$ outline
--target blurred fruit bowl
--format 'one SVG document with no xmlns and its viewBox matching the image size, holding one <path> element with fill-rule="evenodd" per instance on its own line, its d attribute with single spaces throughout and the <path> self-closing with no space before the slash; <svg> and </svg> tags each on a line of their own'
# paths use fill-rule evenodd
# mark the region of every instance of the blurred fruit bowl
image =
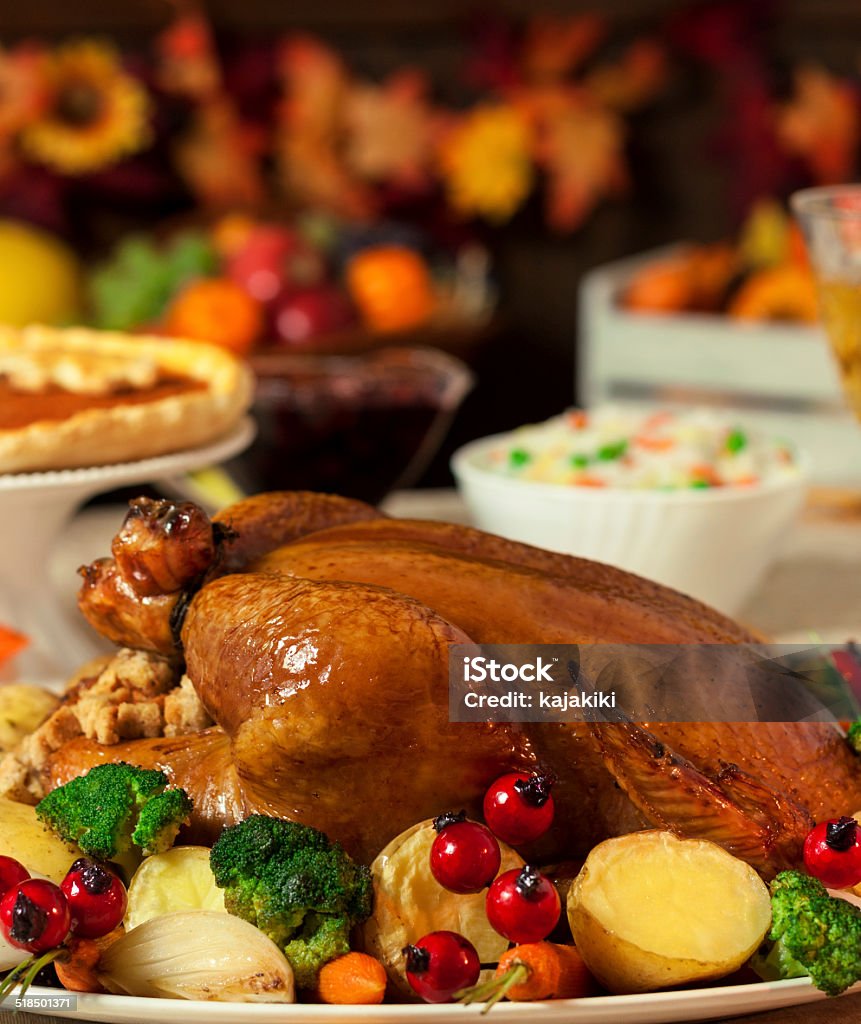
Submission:
<svg viewBox="0 0 861 1024">
<path fill-rule="evenodd" d="M 254 445 L 227 467 L 238 485 L 248 493 L 279 489 L 303 489 L 338 493 L 376 503 L 393 489 L 414 484 L 438 450 L 463 399 L 473 386 L 473 375 L 458 358 L 435 349 L 414 347 L 395 347 L 351 355 L 296 354 L 282 351 L 260 352 L 249 357 L 258 382 L 253 410 L 259 430 Z"/>
<path fill-rule="evenodd" d="M 435 311 L 421 324 L 407 328 L 384 331 L 375 331 L 360 325 L 347 326 L 314 336 L 307 347 L 285 347 L 284 343 L 265 344 L 258 350 L 259 356 L 250 358 L 254 365 L 256 358 L 266 358 L 278 354 L 355 355 L 392 347 L 418 347 L 438 349 L 468 360 L 476 351 L 499 327 L 499 319 L 489 310 L 482 313 L 467 313 L 446 295 L 440 294 Z"/>
<path fill-rule="evenodd" d="M 393 345 L 420 344 L 466 352 L 485 336 L 496 302 L 487 252 L 474 242 L 460 244 L 456 249 L 430 252 L 431 240 L 409 226 L 380 224 L 363 227 L 299 216 L 292 222 L 260 219 L 243 214 L 228 214 L 213 222 L 166 225 L 149 234 L 128 236 L 120 241 L 109 258 L 90 272 L 87 290 L 89 314 L 94 326 L 123 331 L 140 330 L 213 342 L 246 357 L 274 349 L 292 353 L 350 354 Z"/>
</svg>

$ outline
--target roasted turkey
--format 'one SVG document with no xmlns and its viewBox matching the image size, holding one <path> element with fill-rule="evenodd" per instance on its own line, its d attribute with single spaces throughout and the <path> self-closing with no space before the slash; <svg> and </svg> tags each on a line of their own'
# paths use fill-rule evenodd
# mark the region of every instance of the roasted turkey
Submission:
<svg viewBox="0 0 861 1024">
<path fill-rule="evenodd" d="M 101 746 L 83 738 L 64 745 L 48 763 L 47 786 L 57 785 L 101 760 L 123 760 L 164 769 L 195 801 L 192 836 L 211 840 L 225 824 L 256 810 L 311 823 L 338 839 L 355 855 L 369 859 L 400 830 L 441 811 L 462 807 L 477 814 L 484 789 L 500 772 L 538 766 L 558 776 L 555 830 L 529 855 L 546 858 L 577 857 L 603 838 L 650 824 L 717 841 L 768 875 L 799 862 L 802 841 L 813 820 L 861 808 L 861 773 L 837 726 L 829 724 L 453 724 L 448 721 L 448 645 L 452 643 L 748 643 L 755 639 L 743 628 L 686 596 L 610 567 L 521 545 L 467 527 L 386 518 L 365 504 L 331 496 L 282 491 L 241 501 L 210 521 L 197 506 L 139 499 L 133 503 L 107 557 L 84 569 L 79 605 L 92 626 L 117 643 L 180 658 L 215 726 L 192 736 Z"/>
</svg>

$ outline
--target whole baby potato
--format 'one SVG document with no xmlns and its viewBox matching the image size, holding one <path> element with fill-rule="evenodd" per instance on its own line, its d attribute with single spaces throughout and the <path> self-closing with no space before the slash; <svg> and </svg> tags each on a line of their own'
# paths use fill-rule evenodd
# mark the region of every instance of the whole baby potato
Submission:
<svg viewBox="0 0 861 1024">
<path fill-rule="evenodd" d="M 430 851 L 437 834 L 433 826 L 433 819 L 428 819 L 406 830 L 390 842 L 373 861 L 371 868 L 374 891 L 374 911 L 361 930 L 363 948 L 382 962 L 393 986 L 402 996 L 415 997 L 406 979 L 402 949 L 432 931 L 450 930 L 462 935 L 474 945 L 481 961 L 485 963 L 497 961 L 510 944 L 489 925 L 485 909 L 486 892 L 460 895 L 445 889 L 437 882 L 430 870 Z M 523 859 L 505 843 L 500 843 L 501 857 L 500 873 L 523 866 Z"/>
<path fill-rule="evenodd" d="M 591 973 L 612 993 L 639 993 L 723 977 L 741 967 L 760 945 L 771 924 L 771 906 L 768 888 L 753 868 L 710 841 L 679 838 L 667 831 L 649 830 L 607 840 L 592 850 L 568 894 L 567 910 L 574 941 Z"/>
</svg>

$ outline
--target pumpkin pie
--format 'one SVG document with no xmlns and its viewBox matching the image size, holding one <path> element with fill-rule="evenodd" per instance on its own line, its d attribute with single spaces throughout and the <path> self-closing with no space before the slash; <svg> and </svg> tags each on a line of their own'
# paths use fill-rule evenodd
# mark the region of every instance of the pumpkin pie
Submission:
<svg viewBox="0 0 861 1024">
<path fill-rule="evenodd" d="M 83 328 L 59 329 L 36 326 L 21 329 L 0 326 L 0 473 L 31 472 L 97 466 L 138 460 L 196 447 L 214 441 L 231 429 L 247 409 L 252 397 L 253 378 L 247 366 L 227 351 L 201 342 L 95 331 Z"/>
</svg>

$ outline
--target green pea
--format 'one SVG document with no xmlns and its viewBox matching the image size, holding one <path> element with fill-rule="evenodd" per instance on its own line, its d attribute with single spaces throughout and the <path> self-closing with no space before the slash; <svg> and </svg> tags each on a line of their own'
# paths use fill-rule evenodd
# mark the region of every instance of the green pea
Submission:
<svg viewBox="0 0 861 1024">
<path fill-rule="evenodd" d="M 621 458 L 626 452 L 628 448 L 628 440 L 623 440 L 600 447 L 597 454 L 600 461 L 611 461 Z"/>
<path fill-rule="evenodd" d="M 587 467 L 590 461 L 588 456 L 581 453 L 573 454 L 570 460 L 571 464 L 574 468 L 581 469 Z"/>
<path fill-rule="evenodd" d="M 509 458 L 510 464 L 514 467 L 522 467 L 532 460 L 529 452 L 523 449 L 513 449 L 509 454 Z"/>
<path fill-rule="evenodd" d="M 746 434 L 742 431 L 738 429 L 734 429 L 728 435 L 725 444 L 726 450 L 733 454 L 736 454 L 741 451 L 747 446 L 748 440 Z"/>
<path fill-rule="evenodd" d="M 689 486 L 693 489 L 709 489 L 712 485 L 708 481 L 701 479 L 692 480 Z"/>
</svg>

